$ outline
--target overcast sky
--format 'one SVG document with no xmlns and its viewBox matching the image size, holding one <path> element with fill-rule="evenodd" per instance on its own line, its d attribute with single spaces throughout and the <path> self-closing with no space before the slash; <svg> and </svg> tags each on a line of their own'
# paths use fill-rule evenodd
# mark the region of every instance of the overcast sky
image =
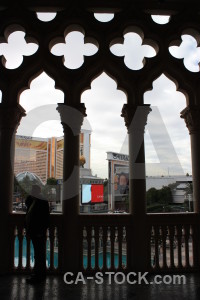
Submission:
<svg viewBox="0 0 200 300">
<path fill-rule="evenodd" d="M 92 82 L 90 90 L 85 91 L 82 95 L 81 101 L 85 103 L 87 110 L 87 118 L 92 130 L 92 162 L 91 160 L 93 174 L 104 177 L 108 177 L 106 154 L 107 151 L 119 152 L 124 152 L 128 153 L 127 140 L 127 131 L 122 117 L 120 117 L 122 107 L 126 100 L 125 94 L 117 89 L 117 84 L 104 73 Z M 158 109 L 160 116 L 155 113 L 156 118 L 156 122 L 159 122 L 158 128 L 162 128 L 164 131 L 160 133 L 160 142 L 163 146 L 163 132 L 165 132 L 165 137 L 170 138 L 171 144 L 170 143 L 171 151 L 180 163 L 183 173 L 191 173 L 190 140 L 188 132 L 183 119 L 180 119 L 180 112 L 186 107 L 186 101 L 184 95 L 177 91 L 174 83 L 162 75 L 153 83 L 153 90 L 144 94 L 144 103 L 149 104 Z M 56 90 L 54 86 L 54 81 L 43 72 L 39 77 L 32 81 L 30 88 L 22 93 L 20 100 L 20 104 L 29 112 L 34 109 L 43 105 L 62 103 L 64 98 L 62 91 Z M 55 55 L 65 55 L 65 66 L 71 69 L 80 67 L 84 62 L 84 55 L 93 55 L 98 50 L 93 44 L 84 44 L 83 35 L 78 32 L 74 32 L 67 35 L 66 40 L 66 44 L 58 44 L 53 47 L 52 52 Z M 143 68 L 142 62 L 144 57 L 151 57 L 156 55 L 155 50 L 151 47 L 143 44 L 141 39 L 136 33 L 129 33 L 124 36 L 125 40 L 123 45 L 114 45 L 111 49 L 112 53 L 119 56 L 124 56 L 124 62 L 129 69 L 136 70 Z M 35 44 L 26 44 L 23 32 L 17 32 L 9 36 L 8 44 L 0 44 L 0 55 L 4 55 L 7 61 L 5 66 L 10 69 L 19 67 L 23 60 L 23 55 L 31 55 L 37 51 L 38 46 Z M 200 61 L 200 50 L 197 46 L 196 40 L 190 36 L 182 36 L 182 43 L 180 47 L 171 47 L 169 52 L 178 58 L 184 58 L 185 67 L 192 72 L 199 72 L 198 62 Z M 147 126 L 145 137 L 145 144 L 147 168 L 147 175 L 172 175 L 177 172 L 170 166 L 161 169 L 154 167 L 159 165 L 161 157 L 155 147 L 154 143 L 155 135 L 152 134 L 151 126 Z M 39 137 L 62 136 L 62 128 L 56 111 L 54 121 L 49 121 L 41 124 L 35 130 L 33 135 Z M 20 134 L 27 134 L 22 121 L 17 133 Z M 167 22 L 167 18 L 157 18 L 157 22 L 163 23 Z M 152 169 L 151 163 L 156 164 Z M 106 16 L 111 19 L 114 16 Z M 170 151 L 167 147 L 165 152 Z M 152 118 L 149 114 L 149 121 Z M 106 21 L 105 15 L 103 20 Z"/>
</svg>

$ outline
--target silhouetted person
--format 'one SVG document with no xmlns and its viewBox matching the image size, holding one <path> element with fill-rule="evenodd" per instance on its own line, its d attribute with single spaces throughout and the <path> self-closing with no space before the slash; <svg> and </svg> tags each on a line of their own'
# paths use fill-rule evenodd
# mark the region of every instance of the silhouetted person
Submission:
<svg viewBox="0 0 200 300">
<path fill-rule="evenodd" d="M 41 188 L 37 185 L 33 185 L 32 188 L 31 195 L 28 196 L 25 203 L 27 207 L 26 220 L 25 218 L 26 230 L 27 235 L 31 238 L 33 244 L 35 261 L 34 271 L 33 275 L 29 278 L 27 280 L 28 283 L 35 283 L 40 282 L 44 280 L 46 276 L 46 232 L 49 225 L 49 206 L 48 201 L 42 198 L 41 192 Z"/>
</svg>

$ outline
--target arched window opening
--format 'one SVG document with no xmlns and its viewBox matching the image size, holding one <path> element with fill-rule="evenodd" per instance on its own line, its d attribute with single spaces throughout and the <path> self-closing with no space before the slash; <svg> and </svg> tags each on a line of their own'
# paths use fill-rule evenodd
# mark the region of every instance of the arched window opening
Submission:
<svg viewBox="0 0 200 300">
<path fill-rule="evenodd" d="M 64 100 L 63 92 L 55 89 L 55 82 L 45 72 L 40 75 L 31 82 L 30 89 L 25 90 L 20 97 L 20 104 L 26 111 L 27 115 L 22 120 L 15 137 L 14 177 L 13 212 L 21 212 L 27 210 L 25 203 L 26 197 L 32 193 L 32 186 L 35 184 L 41 187 L 41 199 L 48 200 L 51 213 L 62 213 L 61 185 L 62 179 L 57 177 L 58 164 L 62 170 L 64 168 L 60 166 L 63 161 L 58 161 L 58 144 L 60 144 L 63 152 L 63 129 L 60 120 L 60 116 L 56 108 L 58 103 L 62 103 Z M 33 252 L 33 246 L 30 242 L 30 240 L 26 240 L 27 243 L 23 245 L 23 260 L 27 262 L 27 250 L 29 246 L 31 256 Z M 46 263 L 49 267 L 51 260 L 51 249 L 47 246 L 46 253 Z M 58 264 L 58 255 L 56 251 L 54 255 L 54 266 Z M 52 234 L 50 238 L 54 238 Z"/>
<path fill-rule="evenodd" d="M 168 79 L 165 75 L 161 75 L 153 84 L 153 90 L 144 94 L 144 102 L 151 105 L 152 110 L 149 115 L 146 127 L 145 138 L 146 175 L 147 203 L 147 212 L 193 212 L 192 188 L 190 140 L 188 131 L 183 121 L 180 117 L 180 113 L 185 106 L 186 100 L 183 94 L 177 91 L 174 83 Z"/>
<path fill-rule="evenodd" d="M 87 127 L 83 133 L 80 146 L 81 152 L 81 162 L 80 177 L 81 187 L 80 212 L 84 213 L 97 212 L 111 213 L 122 212 L 128 212 L 128 204 L 129 200 L 128 191 L 128 178 L 129 174 L 128 161 L 128 153 L 122 153 L 121 149 L 127 133 L 123 118 L 120 115 L 123 104 L 127 102 L 125 94 L 117 89 L 116 83 L 107 75 L 104 73 L 93 81 L 90 90 L 85 91 L 82 95 L 81 101 L 85 103 L 87 115 Z"/>
<path fill-rule="evenodd" d="M 41 186 L 42 192 L 48 200 L 52 211 L 57 210 L 61 211 L 60 199 L 57 199 L 58 188 L 56 185 L 56 151 L 57 141 L 63 138 L 63 130 L 60 121 L 60 117 L 56 109 L 58 102 L 63 102 L 63 92 L 55 89 L 55 82 L 45 73 L 43 73 L 31 82 L 30 89 L 24 91 L 20 97 L 20 104 L 26 111 L 27 115 L 22 119 L 17 131 L 15 141 L 15 149 L 14 172 L 15 176 L 13 208 L 14 211 L 26 211 L 25 202 L 26 197 L 31 191 L 32 184 L 37 184 Z"/>
</svg>

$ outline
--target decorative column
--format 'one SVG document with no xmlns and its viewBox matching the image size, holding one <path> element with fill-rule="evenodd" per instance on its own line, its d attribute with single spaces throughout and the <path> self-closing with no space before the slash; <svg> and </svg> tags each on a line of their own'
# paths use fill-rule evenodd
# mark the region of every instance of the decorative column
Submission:
<svg viewBox="0 0 200 300">
<path fill-rule="evenodd" d="M 132 215 L 132 226 L 131 230 L 132 234 L 131 241 L 131 269 L 139 271 L 143 271 L 147 270 L 148 262 L 148 243 L 147 238 L 148 234 L 147 230 L 148 230 L 146 223 L 146 181 L 145 162 L 144 139 L 144 132 L 145 126 L 147 122 L 147 116 L 151 110 L 149 105 L 135 106 L 135 107 L 125 104 L 123 107 L 121 116 L 125 118 L 125 124 L 128 130 L 129 144 L 129 204 L 130 206 L 129 211 Z"/>
<path fill-rule="evenodd" d="M 182 112 L 181 110 L 181 118 L 183 118 L 189 131 L 191 143 L 191 153 L 192 165 L 193 187 L 193 194 L 194 212 L 199 213 L 200 213 L 200 106 L 194 105 L 195 106 L 190 106 L 186 107 Z"/>
<path fill-rule="evenodd" d="M 147 116 L 151 110 L 149 105 L 144 105 L 135 107 L 125 104 L 123 107 L 121 116 L 124 117 L 126 126 L 128 131 L 129 143 L 129 184 L 130 206 L 130 213 L 138 216 L 146 214 L 146 180 L 145 163 L 144 140 L 144 134 L 145 126 L 147 122 Z"/>
<path fill-rule="evenodd" d="M 15 139 L 15 134 L 18 127 L 20 123 L 22 117 L 25 116 L 25 110 L 19 105 L 14 106 L 10 107 L 6 106 L 1 103 L 0 106 L 0 189 L 1 193 L 0 200 L 0 237 L 1 241 L 0 254 L 0 273 L 4 273 L 9 272 L 12 262 L 13 255 L 10 251 L 11 242 L 13 241 L 12 233 L 9 229 L 9 216 L 12 212 L 12 203 L 14 172 L 14 161 Z"/>
<path fill-rule="evenodd" d="M 61 124 L 63 125 L 64 137 L 63 169 L 63 190 L 62 199 L 63 221 L 63 247 L 62 251 L 63 255 L 62 260 L 62 269 L 64 273 L 69 271 L 75 273 L 79 271 L 79 267 L 80 247 L 81 247 L 79 239 L 79 226 L 78 222 L 79 208 L 79 193 L 80 195 L 79 184 L 80 180 L 79 177 L 80 165 L 79 161 L 80 157 L 80 133 L 83 120 L 86 115 L 86 111 L 85 107 L 83 103 L 73 107 L 63 104 L 59 104 L 57 109 L 60 114 L 61 118 Z"/>
</svg>

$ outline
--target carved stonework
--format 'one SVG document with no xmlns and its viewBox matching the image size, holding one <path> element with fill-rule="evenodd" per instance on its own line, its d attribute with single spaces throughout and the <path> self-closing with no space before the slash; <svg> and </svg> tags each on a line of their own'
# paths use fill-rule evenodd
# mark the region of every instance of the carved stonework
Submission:
<svg viewBox="0 0 200 300">
<path fill-rule="evenodd" d="M 127 128 L 128 129 L 130 125 L 136 110 L 136 107 L 131 107 L 127 104 L 124 104 L 122 110 L 121 117 L 125 118 L 124 119 L 125 125 Z"/>
<path fill-rule="evenodd" d="M 15 131 L 16 131 L 20 123 L 22 117 L 26 116 L 25 110 L 24 110 L 22 106 L 18 105 L 17 105 L 13 107 L 3 106 L 1 103 L 0 105 L 0 129 L 9 129 Z"/>
<path fill-rule="evenodd" d="M 189 131 L 190 134 L 194 134 L 195 133 L 200 132 L 200 106 L 188 106 L 182 111 L 180 117 L 184 119 L 187 127 Z"/>
<path fill-rule="evenodd" d="M 129 133 L 133 130 L 145 132 L 145 127 L 147 123 L 147 117 L 151 110 L 150 105 L 134 106 L 136 107 L 131 106 L 125 103 L 122 109 L 122 113 L 121 116 L 124 117 L 125 124 Z"/>
<path fill-rule="evenodd" d="M 64 104 L 58 104 L 58 105 L 57 109 L 60 115 L 61 119 L 61 123 L 63 127 L 63 131 L 67 130 L 70 128 L 72 131 L 74 135 L 78 135 L 80 133 L 82 124 L 83 124 L 84 117 L 87 116 L 86 111 L 86 109 L 84 103 L 80 103 L 79 105 L 75 106 L 71 106 Z"/>
</svg>

